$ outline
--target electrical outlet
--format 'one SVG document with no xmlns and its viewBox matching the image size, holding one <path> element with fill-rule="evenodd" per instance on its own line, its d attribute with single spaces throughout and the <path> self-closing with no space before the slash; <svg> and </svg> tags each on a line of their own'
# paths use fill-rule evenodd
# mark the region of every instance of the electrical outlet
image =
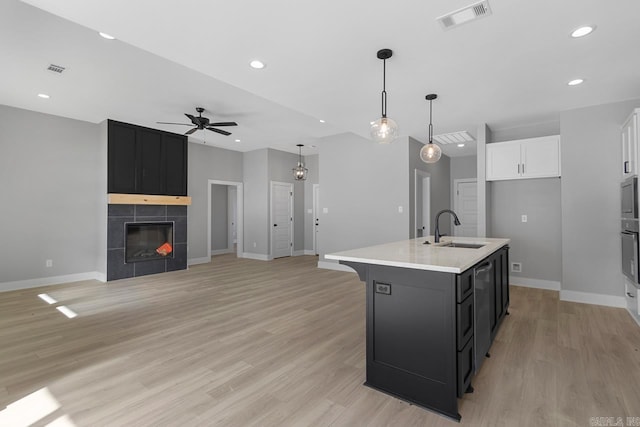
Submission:
<svg viewBox="0 0 640 427">
<path fill-rule="evenodd" d="M 257 247 L 257 243 L 255 242 L 253 242 L 253 247 L 256 248 Z"/>
<path fill-rule="evenodd" d="M 529 220 L 528 219 L 527 215 L 521 215 L 521 222 L 525 223 Z"/>
<path fill-rule="evenodd" d="M 47 268 L 51 268 L 53 265 L 53 261 L 51 259 L 47 259 L 45 264 Z"/>
<path fill-rule="evenodd" d="M 519 262 L 512 262 L 511 265 L 511 272 L 519 273 L 522 272 L 522 264 Z"/>
</svg>

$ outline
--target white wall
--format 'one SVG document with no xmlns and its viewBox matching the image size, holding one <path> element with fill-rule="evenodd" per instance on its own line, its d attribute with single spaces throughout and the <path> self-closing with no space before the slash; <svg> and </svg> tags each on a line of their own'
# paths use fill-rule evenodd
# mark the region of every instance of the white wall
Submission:
<svg viewBox="0 0 640 427">
<path fill-rule="evenodd" d="M 101 142 L 99 125 L 0 105 L 0 185 L 3 202 L 2 207 L 0 258 L 0 290 L 3 283 L 104 271 L 106 248 L 106 173 L 106 151 Z M 53 267 L 45 268 L 45 259 L 53 259 Z M 104 243 L 99 250 L 98 242 Z"/>
<path fill-rule="evenodd" d="M 640 107 L 640 100 L 632 100 L 624 102 L 609 104 L 568 111 L 561 114 L 562 177 L 561 181 L 562 201 L 562 288 L 565 296 L 576 297 L 576 293 L 596 294 L 618 297 L 623 304 L 623 277 L 621 272 L 620 213 L 621 150 L 620 141 L 620 127 L 633 108 Z"/>
<path fill-rule="evenodd" d="M 304 156 L 305 165 L 308 169 L 308 175 L 304 185 L 304 251 L 313 252 L 313 237 L 315 226 L 315 219 L 313 216 L 313 185 L 319 183 L 319 156 L 317 155 Z"/>
<path fill-rule="evenodd" d="M 228 186 L 224 185 L 215 185 L 211 185 L 211 248 L 212 252 L 215 251 L 225 250 L 229 248 L 228 235 Z"/>
<path fill-rule="evenodd" d="M 269 198 L 268 149 L 262 149 L 243 153 L 244 183 L 244 252 L 261 256 L 267 259 L 269 252 Z"/>
</svg>

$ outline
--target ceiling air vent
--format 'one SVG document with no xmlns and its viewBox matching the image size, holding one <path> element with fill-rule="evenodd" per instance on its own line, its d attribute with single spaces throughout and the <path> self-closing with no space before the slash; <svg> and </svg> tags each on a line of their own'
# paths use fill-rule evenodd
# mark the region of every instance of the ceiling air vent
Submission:
<svg viewBox="0 0 640 427">
<path fill-rule="evenodd" d="M 49 71 L 55 72 L 60 74 L 61 73 L 67 68 L 58 65 L 52 64 L 50 64 L 47 69 Z"/>
<path fill-rule="evenodd" d="M 440 22 L 444 29 L 448 29 L 461 24 L 486 16 L 492 15 L 488 0 L 484 0 L 470 5 L 439 17 L 435 19 Z"/>
<path fill-rule="evenodd" d="M 444 134 L 434 135 L 433 139 L 440 144 L 444 145 L 451 144 L 456 144 L 474 141 L 474 138 L 466 131 L 460 131 L 456 132 L 448 133 Z"/>
</svg>

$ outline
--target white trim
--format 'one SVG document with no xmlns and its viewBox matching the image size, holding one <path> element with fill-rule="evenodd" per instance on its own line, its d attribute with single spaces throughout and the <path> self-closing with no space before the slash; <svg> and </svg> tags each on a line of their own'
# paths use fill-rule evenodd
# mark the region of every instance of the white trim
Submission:
<svg viewBox="0 0 640 427">
<path fill-rule="evenodd" d="M 460 209 L 458 201 L 458 191 L 457 186 L 461 183 L 476 183 L 476 199 L 477 197 L 477 178 L 466 178 L 464 179 L 453 179 L 452 192 L 451 197 L 453 201 L 453 209 L 456 213 L 460 215 Z M 457 236 L 456 229 L 457 231 L 456 225 L 455 227 L 453 216 L 450 216 L 450 228 L 452 232 L 452 235 Z M 477 238 L 477 223 L 476 226 L 476 236 L 472 236 Z M 477 208 L 477 202 L 476 204 L 476 210 Z"/>
<path fill-rule="evenodd" d="M 305 250 L 295 250 L 294 252 L 293 250 L 292 256 L 301 256 L 306 255 Z"/>
<path fill-rule="evenodd" d="M 207 182 L 207 253 L 211 255 L 211 197 L 212 185 L 220 185 L 235 186 L 237 190 L 236 199 L 237 206 L 236 213 L 237 220 L 236 235 L 237 242 L 236 253 L 238 257 L 242 257 L 244 238 L 243 234 L 244 226 L 244 215 L 243 211 L 244 207 L 243 186 L 242 182 L 225 181 L 209 179 Z M 196 262 L 196 264 L 202 263 L 204 262 Z M 210 262 L 209 258 L 206 262 Z M 201 261 L 201 258 L 196 259 Z"/>
<path fill-rule="evenodd" d="M 188 266 L 193 265 L 210 263 L 211 261 L 210 257 L 202 257 L 200 258 L 194 258 L 188 259 L 187 264 Z"/>
<path fill-rule="evenodd" d="M 246 252 L 242 254 L 242 258 L 264 261 L 270 261 L 271 257 L 269 255 L 250 253 Z"/>
<path fill-rule="evenodd" d="M 290 237 L 289 256 L 293 256 L 294 228 L 294 184 L 287 182 L 274 181 L 270 181 L 269 204 L 269 227 L 270 233 L 269 256 L 272 260 L 274 256 L 274 238 L 273 234 L 274 228 L 272 224 L 273 222 L 273 192 L 274 185 L 288 186 L 290 195 L 289 198 L 289 212 L 290 216 L 289 227 Z"/>
<path fill-rule="evenodd" d="M 214 256 L 215 255 L 219 255 L 223 254 L 234 253 L 233 249 L 231 248 L 226 248 L 224 249 L 212 250 L 210 254 L 210 255 Z"/>
<path fill-rule="evenodd" d="M 430 197 L 431 193 L 430 182 L 430 173 L 424 171 L 416 168 L 414 170 L 414 213 L 413 232 L 409 235 L 417 238 L 418 210 L 418 205 L 417 201 L 418 197 L 418 180 L 420 179 L 424 182 L 425 178 L 429 184 L 427 190 L 429 197 L 425 203 L 423 196 L 425 191 L 423 186 L 421 186 L 423 195 L 421 195 L 422 203 L 423 218 L 425 217 L 424 212 L 424 206 L 427 205 L 429 210 L 428 215 L 426 215 L 427 220 L 426 225 L 423 220 L 423 226 L 425 230 L 423 237 L 430 235 L 430 226 L 431 208 Z"/>
<path fill-rule="evenodd" d="M 623 308 L 627 308 L 626 298 L 618 296 L 600 294 L 584 292 L 561 290 L 560 293 L 560 300 L 574 302 L 605 306 Z"/>
<path fill-rule="evenodd" d="M 38 278 L 25 280 L 6 282 L 0 283 L 0 292 L 24 289 L 35 288 L 44 286 L 57 285 L 74 282 L 93 280 L 105 282 L 105 275 L 96 271 L 92 272 L 88 272 L 66 275 Z"/>
<path fill-rule="evenodd" d="M 306 249 L 304 251 L 304 255 L 310 255 L 314 256 L 317 255 L 315 251 L 314 250 L 310 250 Z"/>
<path fill-rule="evenodd" d="M 352 268 L 345 265 L 333 262 L 323 261 L 318 261 L 317 267 L 319 268 L 333 270 L 347 272 L 354 273 L 356 272 Z"/>
<path fill-rule="evenodd" d="M 515 286 L 534 288 L 547 290 L 560 291 L 561 289 L 561 283 L 557 281 L 552 281 L 536 279 L 514 276 L 510 276 L 510 285 Z"/>
</svg>

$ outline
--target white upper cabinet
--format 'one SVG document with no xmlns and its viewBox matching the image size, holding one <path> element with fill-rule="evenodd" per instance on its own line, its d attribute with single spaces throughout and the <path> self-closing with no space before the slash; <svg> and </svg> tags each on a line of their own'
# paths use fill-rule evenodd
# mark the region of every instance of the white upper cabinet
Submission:
<svg viewBox="0 0 640 427">
<path fill-rule="evenodd" d="M 486 181 L 500 180 L 560 177 L 560 135 L 526 139 L 497 143 L 486 144 Z"/>
<path fill-rule="evenodd" d="M 633 110 L 632 113 L 622 126 L 621 138 L 622 148 L 622 160 L 621 169 L 623 178 L 638 175 L 638 161 L 637 161 L 639 137 L 640 137 L 638 128 L 639 122 L 640 108 Z"/>
</svg>

